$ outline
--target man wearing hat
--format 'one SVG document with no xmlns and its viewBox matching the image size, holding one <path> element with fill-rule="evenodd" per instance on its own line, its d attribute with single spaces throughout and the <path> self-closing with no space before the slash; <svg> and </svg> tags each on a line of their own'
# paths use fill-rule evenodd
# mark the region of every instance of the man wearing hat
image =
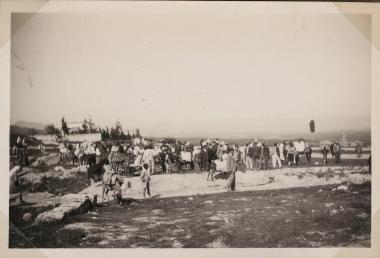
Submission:
<svg viewBox="0 0 380 258">
<path fill-rule="evenodd" d="M 226 184 L 225 189 L 229 191 L 235 191 L 236 185 L 236 179 L 235 174 L 237 170 L 237 164 L 235 159 L 232 154 L 233 150 L 234 149 L 229 147 L 227 150 L 227 156 L 225 157 L 226 163 L 226 172 L 230 173 L 229 177 Z"/>
</svg>

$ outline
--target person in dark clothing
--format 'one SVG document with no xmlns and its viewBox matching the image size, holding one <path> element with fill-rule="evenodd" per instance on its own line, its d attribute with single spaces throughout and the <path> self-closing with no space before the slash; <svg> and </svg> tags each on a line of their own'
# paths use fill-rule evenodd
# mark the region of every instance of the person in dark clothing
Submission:
<svg viewBox="0 0 380 258">
<path fill-rule="evenodd" d="M 179 140 L 176 146 L 176 155 L 180 155 L 182 150 L 182 144 Z"/>
<path fill-rule="evenodd" d="M 269 153 L 269 148 L 267 144 L 265 143 L 263 143 L 261 147 L 260 162 L 263 170 L 266 170 L 267 169 L 267 165 L 270 154 Z"/>
<path fill-rule="evenodd" d="M 332 160 L 336 161 L 335 160 L 334 146 L 335 144 L 334 143 L 330 145 L 330 150 L 329 148 L 332 158 Z"/>
<path fill-rule="evenodd" d="M 284 140 L 283 143 L 283 158 L 284 156 L 283 164 L 286 164 L 287 163 L 288 155 L 288 150 L 290 149 L 290 145 L 288 141 Z"/>
<path fill-rule="evenodd" d="M 327 164 L 327 157 L 329 150 L 329 148 L 325 145 L 321 148 L 321 152 L 323 156 L 323 160 L 324 164 Z"/>
<path fill-rule="evenodd" d="M 216 160 L 217 158 L 217 151 L 218 147 L 216 143 L 212 143 L 211 147 L 209 151 L 209 164 L 210 162 L 210 165 L 212 160 Z"/>
<path fill-rule="evenodd" d="M 247 162 L 247 170 L 252 170 L 254 169 L 253 158 L 253 147 L 252 145 L 254 144 L 250 144 L 247 149 L 247 158 L 246 156 Z"/>
<path fill-rule="evenodd" d="M 306 161 L 306 165 L 309 166 L 311 165 L 311 159 L 312 149 L 309 143 L 307 143 L 306 146 L 305 151 Z"/>
<path fill-rule="evenodd" d="M 167 153 L 166 149 L 163 149 L 160 154 L 160 164 L 161 162 L 162 173 L 166 173 L 167 172 L 166 163 L 166 159 Z"/>
<path fill-rule="evenodd" d="M 253 166 L 254 168 L 255 166 L 258 171 L 260 167 L 259 159 L 261 151 L 261 147 L 258 146 L 257 142 L 254 142 L 252 146 L 252 154 Z"/>
<path fill-rule="evenodd" d="M 200 158 L 200 169 L 201 171 L 209 169 L 208 168 L 208 151 L 206 147 L 201 147 Z"/>
<path fill-rule="evenodd" d="M 340 164 L 341 162 L 341 147 L 340 143 L 335 143 L 333 146 L 333 150 L 335 158 L 335 162 L 336 164 Z"/>
<path fill-rule="evenodd" d="M 359 144 L 357 144 L 355 148 L 356 153 L 358 158 L 361 158 L 362 154 L 362 146 Z"/>
</svg>

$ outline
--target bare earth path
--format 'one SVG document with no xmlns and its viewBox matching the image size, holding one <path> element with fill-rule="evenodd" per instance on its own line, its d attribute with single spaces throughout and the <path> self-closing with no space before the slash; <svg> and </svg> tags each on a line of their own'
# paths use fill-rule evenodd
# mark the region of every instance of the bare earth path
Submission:
<svg viewBox="0 0 380 258">
<path fill-rule="evenodd" d="M 322 185 L 334 184 L 338 184 L 346 182 L 356 183 L 356 184 L 370 181 L 371 177 L 368 173 L 368 168 L 360 166 L 327 166 L 325 167 L 311 167 L 289 168 L 254 171 L 238 171 L 236 174 L 237 191 L 263 190 Z M 158 197 L 190 196 L 200 194 L 205 194 L 220 193 L 226 191 L 222 188 L 226 185 L 226 180 L 220 179 L 213 182 L 207 180 L 207 172 L 196 171 L 192 173 L 180 174 L 175 174 L 153 175 L 151 181 L 152 194 Z M 142 198 L 141 189 L 141 183 L 139 177 L 127 178 L 132 183 L 132 188 L 123 190 L 123 197 L 138 199 Z M 100 182 L 80 192 L 91 196 L 95 194 L 101 195 L 101 190 Z"/>
</svg>

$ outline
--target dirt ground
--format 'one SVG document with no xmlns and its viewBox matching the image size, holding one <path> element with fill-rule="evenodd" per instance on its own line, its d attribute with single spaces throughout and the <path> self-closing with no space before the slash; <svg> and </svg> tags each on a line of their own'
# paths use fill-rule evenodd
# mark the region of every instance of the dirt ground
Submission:
<svg viewBox="0 0 380 258">
<path fill-rule="evenodd" d="M 370 246 L 371 214 L 371 179 L 365 159 L 343 159 L 344 166 L 331 164 L 327 167 L 322 166 L 318 157 L 312 160 L 320 164 L 309 167 L 274 169 L 263 171 L 245 171 L 242 165 L 237 174 L 237 186 L 238 192 L 226 193 L 223 187 L 227 181 L 219 179 L 214 182 L 205 181 L 208 173 L 196 170 L 177 174 L 152 176 L 153 199 L 141 200 L 141 184 L 138 177 L 125 178 L 132 183 L 132 187 L 124 192 L 124 203 L 121 207 L 113 202 L 99 204 L 95 210 L 83 215 L 73 214 L 57 224 L 36 226 L 33 222 L 38 214 L 58 206 L 62 195 L 81 192 L 89 185 L 86 172 L 67 163 L 62 170 L 56 170 L 56 164 L 43 167 L 38 166 L 22 172 L 20 187 L 24 193 L 24 202 L 19 204 L 10 202 L 9 248 L 52 247 L 194 247 L 289 247 Z M 348 188 L 341 190 L 336 189 L 343 186 Z M 101 188 L 94 187 L 95 192 Z M 27 213 L 30 218 L 25 219 Z"/>
<path fill-rule="evenodd" d="M 348 191 L 333 190 L 337 185 L 320 186 L 273 190 L 220 193 L 216 194 L 141 200 L 124 200 L 122 207 L 112 202 L 97 208 L 87 214 L 70 217 L 60 224 L 42 227 L 30 226 L 18 234 L 14 229 L 11 233 L 16 236 L 11 238 L 10 247 L 135 247 L 152 247 L 157 248 L 178 247 L 295 247 L 370 246 L 371 220 L 371 183 L 367 182 L 359 185 L 350 185 Z"/>
</svg>

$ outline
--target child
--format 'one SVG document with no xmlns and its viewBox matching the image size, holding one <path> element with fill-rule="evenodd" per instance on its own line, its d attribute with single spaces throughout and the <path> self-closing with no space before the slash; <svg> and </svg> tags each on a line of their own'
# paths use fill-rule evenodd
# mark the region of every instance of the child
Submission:
<svg viewBox="0 0 380 258">
<path fill-rule="evenodd" d="M 145 193 L 147 193 L 149 197 L 151 197 L 150 192 L 150 176 L 149 165 L 146 163 L 144 163 L 143 166 L 140 176 L 141 182 L 142 180 L 143 190 L 143 195 L 144 199 L 146 198 Z"/>
</svg>

